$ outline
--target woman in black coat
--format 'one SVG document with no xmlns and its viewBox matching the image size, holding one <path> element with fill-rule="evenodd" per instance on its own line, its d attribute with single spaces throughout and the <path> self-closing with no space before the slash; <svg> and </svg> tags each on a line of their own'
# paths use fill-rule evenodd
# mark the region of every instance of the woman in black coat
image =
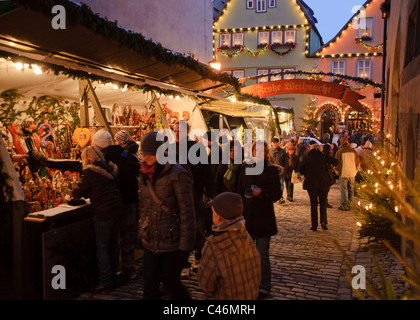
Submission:
<svg viewBox="0 0 420 320">
<path fill-rule="evenodd" d="M 238 184 L 238 193 L 243 197 L 244 210 L 243 214 L 246 222 L 246 228 L 253 239 L 255 239 L 257 250 L 259 251 L 261 258 L 262 280 L 259 289 L 259 298 L 265 297 L 271 291 L 271 269 L 269 257 L 270 238 L 278 233 L 273 203 L 281 198 L 281 191 L 280 180 L 278 177 L 278 168 L 268 161 L 270 156 L 268 144 L 262 141 L 258 141 L 252 146 L 253 157 L 256 162 L 252 165 L 244 164 L 241 169 Z M 247 168 L 261 165 L 263 161 L 263 171 L 258 175 L 253 175 L 247 174 Z M 262 144 L 257 147 L 260 142 Z"/>
<path fill-rule="evenodd" d="M 73 196 L 76 200 L 82 198 L 90 198 L 91 206 L 94 216 L 96 246 L 97 252 L 99 284 L 95 291 L 110 291 L 115 285 L 114 275 L 116 274 L 118 266 L 118 235 L 119 215 L 123 207 L 123 203 L 119 187 L 117 183 L 117 166 L 111 162 L 107 163 L 102 153 L 97 147 L 90 146 L 83 149 L 82 154 L 83 172 L 81 181 L 73 192 Z"/>
<path fill-rule="evenodd" d="M 320 222 L 323 230 L 328 230 L 327 225 L 327 197 L 330 185 L 327 163 L 324 155 L 322 154 L 320 146 L 315 144 L 304 159 L 302 164 L 299 169 L 299 171 L 305 178 L 303 184 L 303 189 L 307 190 L 310 198 L 311 208 L 311 223 L 312 225 L 311 230 L 316 231 L 318 224 L 318 201 L 320 206 Z"/>
</svg>

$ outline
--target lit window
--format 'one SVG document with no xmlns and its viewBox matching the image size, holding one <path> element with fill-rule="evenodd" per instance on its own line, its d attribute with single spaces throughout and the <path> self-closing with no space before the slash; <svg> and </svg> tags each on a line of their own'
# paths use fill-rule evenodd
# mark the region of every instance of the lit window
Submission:
<svg viewBox="0 0 420 320">
<path fill-rule="evenodd" d="M 267 10 L 266 0 L 256 0 L 256 12 L 266 12 Z"/>
<path fill-rule="evenodd" d="M 358 63 L 358 77 L 365 79 L 370 79 L 371 77 L 371 71 L 372 67 L 371 64 L 371 60 L 359 60 Z"/>
<path fill-rule="evenodd" d="M 244 72 L 244 70 L 233 70 L 232 73 L 233 77 L 235 77 L 239 79 L 243 78 L 245 77 Z"/>
<path fill-rule="evenodd" d="M 286 80 L 295 79 L 295 75 L 293 74 L 285 74 L 284 76 L 284 80 Z M 286 68 L 284 69 L 282 70 L 284 71 L 295 71 L 295 68 Z"/>
<path fill-rule="evenodd" d="M 285 43 L 296 43 L 296 30 L 288 30 L 286 31 L 285 32 Z"/>
<path fill-rule="evenodd" d="M 282 44 L 282 31 L 273 31 L 272 34 L 272 44 Z"/>
<path fill-rule="evenodd" d="M 261 69 L 257 71 L 257 75 L 265 75 L 269 73 L 268 69 Z M 269 76 L 265 77 L 258 78 L 258 83 L 268 82 L 268 77 Z"/>
<path fill-rule="evenodd" d="M 359 37 L 373 39 L 373 18 L 364 18 L 359 20 Z"/>
<path fill-rule="evenodd" d="M 259 32 L 258 35 L 258 45 L 262 46 L 267 45 L 269 44 L 270 34 L 269 32 Z"/>
<path fill-rule="evenodd" d="M 344 75 L 345 73 L 345 61 L 343 60 L 333 60 L 332 63 L 332 72 L 336 74 L 340 74 Z"/>
<path fill-rule="evenodd" d="M 220 34 L 220 47 L 230 47 L 231 43 L 231 35 L 229 34 Z"/>
<path fill-rule="evenodd" d="M 232 35 L 233 39 L 233 46 L 242 46 L 243 44 L 243 33 L 235 33 Z"/>
<path fill-rule="evenodd" d="M 247 0 L 246 3 L 247 9 L 254 9 L 254 0 Z"/>
<path fill-rule="evenodd" d="M 276 0 L 269 0 L 269 2 L 268 7 L 271 8 L 275 8 L 276 6 Z"/>
<path fill-rule="evenodd" d="M 275 76 L 271 76 L 271 81 L 275 81 L 283 79 L 282 78 L 282 76 L 280 75 L 273 75 Z M 278 73 L 282 71 L 282 69 L 271 69 L 271 73 Z"/>
</svg>

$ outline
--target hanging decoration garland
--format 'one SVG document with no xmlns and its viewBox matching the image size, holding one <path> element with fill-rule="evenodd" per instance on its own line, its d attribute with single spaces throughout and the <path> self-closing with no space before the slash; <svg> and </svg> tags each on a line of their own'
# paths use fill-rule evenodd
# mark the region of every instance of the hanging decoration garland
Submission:
<svg viewBox="0 0 420 320">
<path fill-rule="evenodd" d="M 370 50 L 377 50 L 382 48 L 384 44 L 385 43 L 382 43 L 376 46 L 371 46 L 366 43 L 363 39 L 364 38 L 357 38 L 355 39 L 356 43 L 363 45 L 366 48 Z"/>
<path fill-rule="evenodd" d="M 352 86 L 348 84 L 348 82 L 344 80 L 343 80 L 339 82 L 341 83 L 340 84 L 347 86 L 349 88 L 354 91 L 360 91 L 365 89 L 368 85 L 366 82 L 363 86 L 362 86 L 358 88 Z"/>
<path fill-rule="evenodd" d="M 240 46 L 236 51 L 231 53 L 223 52 L 223 50 L 227 50 L 220 47 L 217 48 L 217 52 L 219 52 L 224 56 L 230 58 L 237 56 L 240 52 L 244 52 L 244 51 L 253 56 L 257 57 L 262 54 L 269 50 L 280 56 L 284 56 L 286 55 L 296 48 L 297 44 L 295 42 L 287 51 L 283 52 L 279 52 L 272 47 L 272 44 L 264 46 L 261 50 L 253 51 L 247 47 L 245 46 Z"/>
<path fill-rule="evenodd" d="M 299 70 L 293 71 L 283 71 L 279 72 L 260 75 L 253 76 L 245 78 L 239 80 L 240 84 L 250 80 L 254 80 L 258 79 L 262 77 L 270 76 L 285 75 L 298 75 L 309 76 L 313 75 L 320 76 L 335 77 L 348 80 L 370 85 L 376 88 L 382 89 L 383 85 L 380 83 L 371 80 L 358 77 L 355 77 L 347 75 L 338 74 L 330 72 L 322 72 L 318 71 L 314 72 Z"/>
</svg>

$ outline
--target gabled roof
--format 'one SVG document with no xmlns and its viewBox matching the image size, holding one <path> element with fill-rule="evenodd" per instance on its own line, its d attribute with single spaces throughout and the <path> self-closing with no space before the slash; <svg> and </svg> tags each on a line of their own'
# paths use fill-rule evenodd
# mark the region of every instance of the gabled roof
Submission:
<svg viewBox="0 0 420 320">
<path fill-rule="evenodd" d="M 323 40 L 321 35 L 315 25 L 318 21 L 315 16 L 313 10 L 302 0 L 296 0 L 296 2 L 299 6 L 311 26 L 312 29 L 318 34 L 321 41 L 321 45 L 323 45 Z M 223 13 L 223 10 L 227 7 L 227 3 L 231 1 L 232 0 L 214 0 L 213 3 L 213 22 L 216 22 L 220 17 Z M 288 0 L 291 1 L 293 0 Z"/>
<path fill-rule="evenodd" d="M 223 85 L 230 84 L 236 88 L 239 86 L 237 79 L 224 73 L 217 72 L 191 57 L 164 48 L 160 44 L 144 38 L 141 34 L 119 27 L 116 22 L 112 22 L 92 12 L 86 4 L 79 4 L 69 0 L 13 0 L 1 2 L 0 11 L 0 50 L 8 52 L 18 52 L 27 56 L 33 54 L 60 62 L 62 67 L 71 63 L 80 71 L 88 67 L 96 73 L 108 72 L 108 74 L 121 75 L 127 78 L 153 80 L 195 92 L 203 91 Z M 66 10 L 66 29 L 56 30 L 52 28 L 51 21 L 54 16 L 51 12 L 54 5 L 63 5 Z"/>
<path fill-rule="evenodd" d="M 333 38 L 323 45 L 317 50 L 312 54 L 312 57 L 316 56 L 318 52 L 319 54 L 323 49 L 327 47 L 332 43 L 336 42 L 338 37 L 342 34 L 342 32 L 348 29 L 352 22 L 354 18 L 360 14 L 360 10 L 354 14 Z M 374 0 L 367 0 L 362 6 L 365 8 Z"/>
</svg>

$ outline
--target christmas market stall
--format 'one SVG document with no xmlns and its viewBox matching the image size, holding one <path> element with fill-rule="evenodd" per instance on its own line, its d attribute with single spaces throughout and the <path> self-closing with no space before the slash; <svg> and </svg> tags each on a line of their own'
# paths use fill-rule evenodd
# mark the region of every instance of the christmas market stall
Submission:
<svg viewBox="0 0 420 320">
<path fill-rule="evenodd" d="M 0 138 L 0 165 L 2 190 L 0 194 L 1 248 L 3 252 L 0 273 L 0 297 L 24 299 L 65 299 L 73 296 L 82 290 L 91 288 L 96 274 L 95 247 L 89 201 L 79 206 L 70 206 L 71 192 L 81 177 L 71 165 L 80 160 L 80 149 L 90 144 L 91 136 L 101 127 L 113 135 L 120 129 L 128 130 L 137 142 L 146 131 L 170 128 L 178 120 L 187 120 L 193 128 L 208 129 L 199 104 L 203 102 L 213 103 L 221 99 L 210 94 L 210 90 L 227 84 L 235 90 L 239 87 L 237 79 L 227 74 L 216 72 L 191 57 L 171 51 L 137 33 L 120 28 L 117 24 L 92 13 L 89 7 L 65 0 L 55 1 L 38 0 L 32 1 L 17 0 L 0 2 Z M 51 25 L 51 9 L 56 4 L 65 5 L 68 24 L 65 29 L 54 29 Z M 57 170 L 33 161 L 32 154 L 41 154 L 46 158 L 61 162 L 68 170 Z M 52 285 L 57 265 L 65 268 L 66 282 L 57 287 Z"/>
</svg>

